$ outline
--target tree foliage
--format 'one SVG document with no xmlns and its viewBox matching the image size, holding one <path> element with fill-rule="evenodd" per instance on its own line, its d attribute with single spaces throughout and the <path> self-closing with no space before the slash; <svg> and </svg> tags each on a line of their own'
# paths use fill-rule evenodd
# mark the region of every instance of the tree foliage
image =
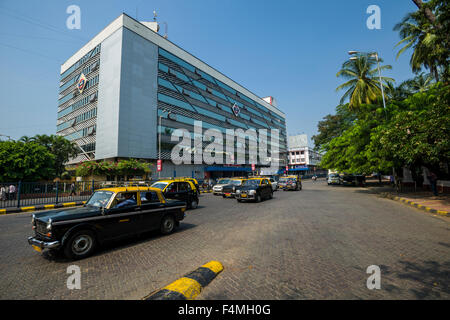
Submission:
<svg viewBox="0 0 450 320">
<path fill-rule="evenodd" d="M 77 166 L 76 171 L 76 175 L 84 177 L 91 176 L 101 176 L 106 175 L 110 176 L 121 175 L 140 175 L 147 174 L 151 173 L 150 164 L 144 161 L 135 159 L 129 159 L 127 160 L 120 160 L 116 162 L 108 161 L 89 161 L 81 163 Z"/>
<path fill-rule="evenodd" d="M 20 141 L 0 141 L 0 181 L 5 182 L 13 182 L 21 180 L 26 181 L 46 180 L 55 178 L 55 169 L 56 157 L 46 147 L 34 142 L 25 143 Z"/>
<path fill-rule="evenodd" d="M 355 173 L 389 172 L 393 168 L 425 166 L 437 168 L 441 162 L 448 163 L 450 159 L 450 130 L 448 130 L 450 122 L 450 87 L 438 83 L 425 92 L 418 92 L 401 101 L 391 100 L 385 111 L 379 105 L 367 105 L 356 114 L 356 121 L 339 136 L 326 143 L 323 147 L 326 152 L 320 165 L 325 168 Z"/>
</svg>

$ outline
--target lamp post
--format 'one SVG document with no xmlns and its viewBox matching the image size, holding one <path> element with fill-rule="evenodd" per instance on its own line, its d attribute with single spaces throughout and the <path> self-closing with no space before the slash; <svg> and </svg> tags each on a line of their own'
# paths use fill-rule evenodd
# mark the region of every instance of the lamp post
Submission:
<svg viewBox="0 0 450 320">
<path fill-rule="evenodd" d="M 158 127 L 159 135 L 159 144 L 158 159 L 161 163 L 161 137 L 162 133 L 161 126 L 161 120 L 163 116 L 164 115 L 160 115 L 159 118 L 159 123 Z M 163 110 L 161 111 L 163 112 L 167 112 L 167 117 L 172 113 L 171 111 Z M 158 171 L 158 175 L 160 179 L 161 176 L 161 171 Z"/>
</svg>

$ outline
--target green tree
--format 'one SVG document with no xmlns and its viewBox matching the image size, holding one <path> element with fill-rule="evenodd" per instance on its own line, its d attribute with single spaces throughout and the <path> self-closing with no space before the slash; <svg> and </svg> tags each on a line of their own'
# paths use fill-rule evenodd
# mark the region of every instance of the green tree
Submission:
<svg viewBox="0 0 450 320">
<path fill-rule="evenodd" d="M 450 160 L 450 132 L 449 128 L 450 120 L 450 87 L 439 84 L 432 87 L 429 91 L 417 93 L 405 100 L 405 109 L 398 111 L 392 118 L 388 125 L 377 132 L 374 136 L 380 143 L 381 152 L 391 157 L 397 163 L 410 168 L 424 166 L 438 168 L 440 163 L 448 163 Z"/>
<path fill-rule="evenodd" d="M 340 136 L 344 131 L 352 126 L 353 122 L 356 118 L 356 114 L 350 111 L 349 112 L 348 105 L 341 105 L 336 107 L 336 115 L 329 114 L 323 118 L 323 120 L 318 122 L 318 134 L 313 136 L 312 137 L 316 150 L 323 150 L 326 144 L 330 142 L 331 140 Z"/>
<path fill-rule="evenodd" d="M 407 50 L 411 48 L 413 52 L 410 59 L 410 64 L 413 72 L 419 72 L 424 68 L 430 69 L 437 83 L 440 79 L 439 74 L 439 67 L 443 68 L 448 81 L 448 64 L 450 48 L 449 47 L 449 23 L 448 21 L 450 8 L 448 0 L 434 0 L 424 3 L 420 0 L 413 0 L 420 10 L 406 15 L 404 19 L 394 27 L 394 31 L 398 31 L 402 40 L 396 46 L 403 46 L 397 54 L 397 58 Z"/>
<path fill-rule="evenodd" d="M 349 60 L 343 64 L 341 69 L 336 76 L 346 79 L 347 81 L 336 88 L 336 91 L 346 90 L 339 103 L 342 104 L 349 98 L 349 104 L 348 106 L 350 110 L 356 110 L 363 104 L 371 104 L 377 101 L 381 96 L 381 85 L 388 88 L 387 83 L 394 82 L 394 79 L 386 77 L 382 77 L 382 84 L 379 83 L 378 71 L 376 58 L 369 54 L 359 54 L 355 59 Z M 390 65 L 379 66 L 381 70 L 393 69 Z"/>
<path fill-rule="evenodd" d="M 19 141 L 0 141 L 0 181 L 6 182 L 23 181 L 32 181 L 53 179 L 55 172 L 55 161 L 56 157 L 43 146 L 33 142 L 26 143 Z"/>
<path fill-rule="evenodd" d="M 47 148 L 47 150 L 55 156 L 55 176 L 60 177 L 65 171 L 65 165 L 69 160 L 71 158 L 76 156 L 80 151 L 78 147 L 72 142 L 61 136 L 53 135 L 37 135 L 29 139 L 30 140 Z"/>
</svg>

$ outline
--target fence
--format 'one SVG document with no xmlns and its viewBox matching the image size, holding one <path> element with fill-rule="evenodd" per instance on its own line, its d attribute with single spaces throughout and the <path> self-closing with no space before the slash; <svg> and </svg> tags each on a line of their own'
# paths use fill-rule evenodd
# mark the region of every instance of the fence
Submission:
<svg viewBox="0 0 450 320">
<path fill-rule="evenodd" d="M 69 202 L 83 201 L 88 199 L 94 190 L 106 186 L 104 181 L 85 181 L 83 182 L 67 182 L 30 182 L 0 183 L 0 208 L 17 207 L 51 204 L 55 204 Z"/>
</svg>

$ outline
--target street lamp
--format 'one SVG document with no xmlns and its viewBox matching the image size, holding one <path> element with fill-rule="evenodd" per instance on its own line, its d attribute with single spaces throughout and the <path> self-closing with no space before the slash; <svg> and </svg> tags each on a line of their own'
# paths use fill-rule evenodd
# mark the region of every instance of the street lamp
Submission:
<svg viewBox="0 0 450 320">
<path fill-rule="evenodd" d="M 159 130 L 158 128 L 159 134 L 159 145 L 158 158 L 161 163 L 161 137 L 162 133 L 161 124 L 161 120 L 163 116 L 161 114 L 159 117 Z M 167 112 L 167 117 L 173 112 L 169 111 L 163 109 L 162 112 Z M 160 179 L 161 175 L 161 171 L 158 171 L 159 177 Z"/>
</svg>

